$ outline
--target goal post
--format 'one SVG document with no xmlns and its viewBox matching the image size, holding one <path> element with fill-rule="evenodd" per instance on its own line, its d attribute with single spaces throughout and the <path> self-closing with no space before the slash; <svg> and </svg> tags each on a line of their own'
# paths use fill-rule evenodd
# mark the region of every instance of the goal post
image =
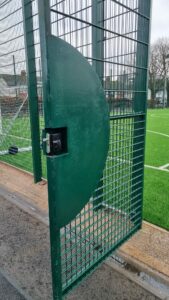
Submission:
<svg viewBox="0 0 169 300">
<path fill-rule="evenodd" d="M 10 101 L 10 105 L 8 105 L 7 111 L 3 111 L 2 106 L 1 104 L 0 106 L 0 155 L 15 154 L 31 151 L 32 150 L 31 143 L 31 139 L 29 133 L 29 127 L 28 125 L 29 119 L 27 115 L 28 103 L 28 98 L 27 94 L 21 102 L 20 99 L 17 103 L 16 98 L 13 105 Z M 23 128 L 28 129 L 24 132 Z M 26 113 L 25 110 L 25 106 L 26 108 Z M 1 103 L 2 105 L 2 100 Z M 19 103 L 20 105 L 17 104 Z"/>
</svg>

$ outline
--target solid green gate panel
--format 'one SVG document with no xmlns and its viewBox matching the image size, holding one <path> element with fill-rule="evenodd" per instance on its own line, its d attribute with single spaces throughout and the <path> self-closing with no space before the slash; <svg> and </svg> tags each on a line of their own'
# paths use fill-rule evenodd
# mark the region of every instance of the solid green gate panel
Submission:
<svg viewBox="0 0 169 300">
<path fill-rule="evenodd" d="M 57 213 L 55 223 L 57 228 L 60 228 L 72 220 L 81 210 L 89 200 L 93 191 L 97 186 L 99 180 L 102 174 L 107 155 L 109 142 L 109 117 L 108 108 L 101 83 L 97 75 L 94 70 L 84 57 L 73 47 L 64 41 L 53 36 L 49 36 L 47 41 L 48 45 L 48 60 L 49 92 L 48 104 L 46 114 L 47 118 L 46 125 L 46 139 L 51 137 L 52 135 L 57 138 L 58 133 L 60 136 L 61 149 L 57 153 L 57 149 L 51 154 L 47 149 L 48 169 L 48 177 L 49 191 L 53 198 L 56 208 Z M 46 141 L 46 149 L 50 142 Z M 57 144 L 58 140 L 53 142 Z"/>
</svg>

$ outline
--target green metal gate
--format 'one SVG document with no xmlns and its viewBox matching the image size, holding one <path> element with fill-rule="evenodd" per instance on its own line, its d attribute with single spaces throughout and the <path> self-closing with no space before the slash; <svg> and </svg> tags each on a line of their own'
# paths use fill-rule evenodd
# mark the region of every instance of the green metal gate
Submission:
<svg viewBox="0 0 169 300">
<path fill-rule="evenodd" d="M 52 186 L 49 167 L 53 158 L 47 154 L 49 183 L 49 206 L 53 287 L 54 299 L 60 299 L 118 247 L 141 228 L 142 216 L 145 134 L 146 119 L 147 75 L 151 0 L 50 0 L 31 0 L 23 0 L 23 6 L 25 30 L 25 39 L 27 51 L 29 81 L 28 81 L 32 136 L 33 160 L 34 164 L 35 180 L 40 180 L 41 176 L 40 164 L 41 165 L 38 122 L 37 115 L 38 108 L 37 85 L 37 61 L 40 57 L 39 40 L 41 46 L 42 54 L 41 61 L 43 77 L 43 96 L 44 112 L 49 109 L 52 100 L 48 98 L 49 91 L 47 71 L 47 53 L 45 57 L 47 39 L 50 34 L 58 38 L 58 43 L 63 40 L 78 50 L 86 59 L 98 75 L 105 93 L 105 98 L 109 106 L 110 124 L 109 150 L 105 166 L 96 189 L 77 216 L 60 228 L 57 223 L 58 209 L 54 194 L 56 189 L 62 188 L 58 186 L 51 192 Z M 86 186 L 89 181 L 87 177 L 90 176 L 90 168 L 86 174 Z M 47 138 L 45 133 L 59 133 L 51 131 L 44 133 L 43 140 Z M 55 84 L 57 88 L 59 78 L 59 74 Z M 67 134 L 64 125 L 62 133 Z M 40 26 L 40 36 L 39 32 L 38 17 Z"/>
</svg>

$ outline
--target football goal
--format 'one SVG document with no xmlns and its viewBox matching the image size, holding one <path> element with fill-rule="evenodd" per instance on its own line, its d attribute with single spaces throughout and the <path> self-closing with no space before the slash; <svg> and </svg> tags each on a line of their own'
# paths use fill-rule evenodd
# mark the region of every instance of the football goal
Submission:
<svg viewBox="0 0 169 300">
<path fill-rule="evenodd" d="M 28 97 L 26 94 L 24 97 L 12 98 L 4 98 L 0 100 L 0 155 L 17 154 L 17 153 L 31 151 L 32 147 L 31 147 L 30 124 L 28 110 L 29 110 L 28 103 Z"/>
</svg>

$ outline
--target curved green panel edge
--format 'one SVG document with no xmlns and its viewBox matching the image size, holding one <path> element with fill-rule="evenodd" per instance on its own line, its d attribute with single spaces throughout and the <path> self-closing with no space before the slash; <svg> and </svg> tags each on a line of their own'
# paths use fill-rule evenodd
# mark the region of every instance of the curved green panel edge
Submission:
<svg viewBox="0 0 169 300">
<path fill-rule="evenodd" d="M 105 165 L 109 144 L 109 115 L 108 108 L 101 83 L 97 75 L 94 70 L 85 58 L 73 47 L 64 41 L 51 35 L 48 39 L 48 65 L 49 87 L 49 96 L 47 100 L 47 111 L 46 128 L 54 128 L 67 127 L 67 138 L 68 152 L 57 156 L 47 157 L 49 199 L 52 201 L 52 206 L 56 214 L 55 224 L 56 228 L 60 228 L 70 222 L 81 210 L 89 200 L 92 194 L 97 186 Z"/>
</svg>

